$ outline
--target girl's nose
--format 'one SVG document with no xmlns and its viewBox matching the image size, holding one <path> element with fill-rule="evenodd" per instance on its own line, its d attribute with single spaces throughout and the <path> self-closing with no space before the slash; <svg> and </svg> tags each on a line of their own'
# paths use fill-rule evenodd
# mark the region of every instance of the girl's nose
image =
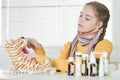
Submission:
<svg viewBox="0 0 120 80">
<path fill-rule="evenodd" d="M 78 23 L 79 24 L 83 23 L 83 19 L 81 18 L 79 18 Z"/>
</svg>

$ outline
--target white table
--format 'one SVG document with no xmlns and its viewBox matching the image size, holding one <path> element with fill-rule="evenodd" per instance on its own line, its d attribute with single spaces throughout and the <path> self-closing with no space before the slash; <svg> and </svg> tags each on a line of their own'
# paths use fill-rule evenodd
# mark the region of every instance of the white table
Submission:
<svg viewBox="0 0 120 80">
<path fill-rule="evenodd" d="M 59 72 L 52 74 L 47 73 L 43 74 L 24 74 L 10 75 L 0 75 L 0 80 L 120 80 L 120 77 L 118 76 L 114 76 L 100 77 L 96 77 L 98 76 L 94 77 L 86 76 L 87 77 L 81 76 L 68 76 L 67 73 Z"/>
<path fill-rule="evenodd" d="M 28 73 L 30 74 L 26 73 L 21 73 L 23 74 L 19 73 L 21 74 L 8 74 L 0 73 L 0 80 L 120 80 L 120 63 L 117 68 L 117 70 L 112 69 L 115 68 L 113 65 L 110 65 L 110 69 L 112 73 L 112 74 L 109 75 L 111 76 L 101 77 L 97 76 L 93 77 L 87 76 L 68 76 L 68 74 L 64 72 L 49 73 L 45 72 L 47 73 L 32 74 Z"/>
</svg>

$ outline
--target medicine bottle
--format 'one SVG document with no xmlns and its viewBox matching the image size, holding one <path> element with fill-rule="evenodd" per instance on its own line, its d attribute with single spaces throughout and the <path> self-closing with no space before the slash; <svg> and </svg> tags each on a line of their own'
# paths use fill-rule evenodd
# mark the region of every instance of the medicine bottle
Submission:
<svg viewBox="0 0 120 80">
<path fill-rule="evenodd" d="M 69 60 L 68 67 L 68 75 L 70 76 L 74 75 L 74 61 L 73 57 L 69 57 L 68 62 Z"/>
<path fill-rule="evenodd" d="M 97 68 L 96 65 L 97 67 L 96 62 L 95 55 L 92 53 L 91 52 L 90 59 L 90 76 L 96 76 L 97 72 Z"/>
<path fill-rule="evenodd" d="M 81 76 L 81 72 L 82 68 L 81 69 L 82 65 L 82 53 L 80 52 L 76 52 L 75 55 L 75 75 L 80 76 Z"/>
<path fill-rule="evenodd" d="M 104 63 L 104 76 L 109 76 L 109 69 L 108 71 L 109 66 L 109 62 L 107 58 L 108 54 L 109 53 L 105 52 L 103 53 Z"/>
<path fill-rule="evenodd" d="M 84 54 L 82 54 L 82 76 L 87 76 L 88 73 L 86 72 L 88 72 L 87 67 L 87 56 Z"/>
</svg>

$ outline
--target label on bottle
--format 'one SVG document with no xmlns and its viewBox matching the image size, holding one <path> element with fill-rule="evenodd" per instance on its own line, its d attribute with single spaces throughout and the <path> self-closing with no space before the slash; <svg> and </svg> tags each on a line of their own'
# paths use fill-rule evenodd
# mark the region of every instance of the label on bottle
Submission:
<svg viewBox="0 0 120 80">
<path fill-rule="evenodd" d="M 71 64 L 70 67 L 70 74 L 73 74 L 74 72 L 74 65 Z"/>
<path fill-rule="evenodd" d="M 76 72 L 75 70 L 76 74 L 76 75 L 80 75 L 81 74 L 80 67 L 80 63 L 78 62 L 74 63 L 76 64 Z"/>
<path fill-rule="evenodd" d="M 105 69 L 104 67 L 105 72 L 108 72 L 108 63 L 103 64 L 105 65 Z"/>
<path fill-rule="evenodd" d="M 104 71 L 104 76 L 108 76 L 109 74 L 108 68 L 108 64 L 105 64 Z"/>
<path fill-rule="evenodd" d="M 93 72 L 93 74 L 96 74 L 96 66 L 92 66 Z"/>
<path fill-rule="evenodd" d="M 82 73 L 85 73 L 85 64 L 82 64 Z"/>
<path fill-rule="evenodd" d="M 99 74 L 99 64 L 97 64 L 96 67 L 97 71 L 96 69 L 97 77 Z"/>
</svg>

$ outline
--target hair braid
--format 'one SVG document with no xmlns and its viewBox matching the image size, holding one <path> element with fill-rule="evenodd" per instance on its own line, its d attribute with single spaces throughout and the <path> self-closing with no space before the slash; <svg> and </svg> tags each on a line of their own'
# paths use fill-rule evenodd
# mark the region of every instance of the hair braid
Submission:
<svg viewBox="0 0 120 80">
<path fill-rule="evenodd" d="M 110 16 L 108 8 L 103 4 L 100 3 L 96 1 L 92 1 L 94 2 L 90 2 L 85 5 L 89 5 L 93 7 L 94 10 L 95 8 L 96 13 L 97 18 L 98 16 L 98 20 L 103 22 L 103 26 L 100 28 L 103 28 L 103 34 L 102 32 L 99 38 L 98 42 L 104 39 L 104 38 L 106 31 L 107 26 Z"/>
</svg>

